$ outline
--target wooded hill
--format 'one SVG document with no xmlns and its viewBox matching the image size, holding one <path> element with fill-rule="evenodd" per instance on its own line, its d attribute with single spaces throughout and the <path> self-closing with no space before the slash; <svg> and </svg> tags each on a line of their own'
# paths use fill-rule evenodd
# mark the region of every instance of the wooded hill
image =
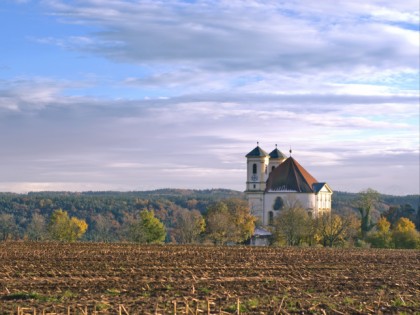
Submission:
<svg viewBox="0 0 420 315">
<path fill-rule="evenodd" d="M 230 198 L 245 199 L 244 192 L 223 189 L 195 190 L 175 189 L 162 189 L 153 191 L 119 192 L 81 192 L 77 193 L 69 192 L 33 192 L 26 194 L 0 193 L 0 229 L 13 234 L 17 238 L 24 238 L 35 213 L 40 218 L 49 219 L 54 210 L 62 209 L 72 216 L 85 220 L 89 227 L 85 237 L 88 240 L 100 240 L 99 234 L 108 235 L 107 241 L 123 239 L 124 227 L 126 223 L 134 220 L 142 209 L 154 210 L 156 216 L 170 229 L 173 225 L 176 216 L 183 212 L 190 211 L 196 211 L 205 214 L 209 206 L 214 202 Z M 374 218 L 379 218 L 380 214 L 386 212 L 391 216 L 397 218 L 402 216 L 410 218 L 419 227 L 420 216 L 419 211 L 420 195 L 397 196 L 385 195 L 380 195 L 380 200 L 373 215 Z M 356 211 L 355 202 L 359 195 L 355 193 L 334 192 L 332 207 L 334 212 L 341 214 Z M 105 225 L 107 230 L 98 231 Z"/>
</svg>

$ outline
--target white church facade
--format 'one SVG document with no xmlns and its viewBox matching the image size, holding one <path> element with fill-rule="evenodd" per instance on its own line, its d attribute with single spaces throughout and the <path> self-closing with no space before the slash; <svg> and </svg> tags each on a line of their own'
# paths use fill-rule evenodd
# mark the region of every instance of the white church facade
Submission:
<svg viewBox="0 0 420 315">
<path fill-rule="evenodd" d="M 257 224 L 264 226 L 271 225 L 275 216 L 279 214 L 282 208 L 289 206 L 298 205 L 306 209 L 311 216 L 316 217 L 331 212 L 331 199 L 333 192 L 327 183 L 319 182 L 302 167 L 294 158 L 286 156 L 276 148 L 272 152 L 268 154 L 258 146 L 246 155 L 247 161 L 247 169 L 246 194 L 252 214 L 258 218 Z"/>
</svg>

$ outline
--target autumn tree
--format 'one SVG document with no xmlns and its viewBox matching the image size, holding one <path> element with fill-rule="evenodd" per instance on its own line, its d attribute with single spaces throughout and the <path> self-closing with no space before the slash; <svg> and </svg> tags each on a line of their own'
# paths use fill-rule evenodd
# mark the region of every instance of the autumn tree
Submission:
<svg viewBox="0 0 420 315">
<path fill-rule="evenodd" d="M 400 218 L 404 217 L 409 219 L 410 221 L 415 222 L 416 218 L 416 210 L 409 204 L 402 204 L 404 205 L 397 206 L 393 205 L 388 208 L 383 214 L 383 215 L 393 226 Z"/>
<path fill-rule="evenodd" d="M 206 218 L 206 233 L 209 239 L 210 239 L 216 244 L 225 244 L 229 242 L 239 243 L 249 239 L 254 231 L 256 218 L 250 214 L 248 203 L 246 201 L 238 199 L 228 199 L 214 203 L 208 207 Z"/>
<path fill-rule="evenodd" d="M 372 247 L 377 248 L 389 248 L 393 247 L 393 243 L 391 229 L 391 223 L 388 221 L 386 217 L 381 217 L 376 224 L 376 230 L 369 233 L 367 237 L 368 242 L 370 243 Z"/>
<path fill-rule="evenodd" d="M 375 206 L 379 199 L 379 193 L 369 187 L 367 190 L 360 192 L 357 200 L 355 205 L 360 214 L 361 218 L 361 230 L 362 238 L 365 239 L 367 234 L 375 225 L 372 221 L 372 212 Z"/>
<path fill-rule="evenodd" d="M 312 220 L 308 213 L 297 201 L 291 204 L 285 205 L 280 213 L 274 220 L 274 237 L 277 243 L 284 243 L 289 246 L 295 246 L 300 245 L 307 240 L 310 235 Z"/>
<path fill-rule="evenodd" d="M 235 198 L 231 198 L 224 201 L 227 205 L 231 216 L 234 228 L 232 232 L 233 240 L 231 241 L 239 243 L 249 239 L 252 235 L 254 231 L 255 227 L 256 218 L 250 212 L 249 203 L 245 200 Z"/>
<path fill-rule="evenodd" d="M 354 225 L 355 219 L 352 215 L 340 216 L 340 215 L 328 213 L 320 216 L 314 220 L 314 222 L 316 229 L 316 234 L 318 235 L 321 242 L 324 246 L 332 247 L 337 245 L 339 243 L 343 243 L 347 238 L 351 238 L 353 235 L 352 229 Z"/>
<path fill-rule="evenodd" d="M 144 209 L 140 212 L 138 220 L 130 225 L 129 230 L 129 237 L 131 241 L 144 244 L 156 244 L 163 243 L 165 239 L 166 235 L 166 229 L 163 223 L 157 218 L 156 218 L 153 210 Z"/>
<path fill-rule="evenodd" d="M 75 217 L 69 217 L 68 213 L 62 209 L 58 209 L 53 212 L 50 219 L 48 226 L 48 231 L 49 237 L 53 240 L 62 241 L 73 242 L 81 238 L 85 233 L 88 227 L 88 226 L 85 220 L 82 220 Z"/>
<path fill-rule="evenodd" d="M 227 205 L 223 202 L 219 202 L 212 205 L 207 209 L 206 222 L 206 233 L 209 239 L 210 239 L 216 244 L 223 244 L 227 243 L 230 239 L 230 234 L 232 226 L 231 217 Z"/>
<path fill-rule="evenodd" d="M 419 232 L 417 232 L 415 228 L 415 224 L 407 218 L 402 217 L 398 220 L 392 231 L 392 237 L 396 248 L 420 248 L 420 237 Z"/>
<path fill-rule="evenodd" d="M 175 239 L 177 243 L 183 244 L 187 244 L 194 243 L 198 242 L 200 236 L 205 230 L 205 221 L 203 217 L 199 211 L 195 210 L 190 211 L 188 210 L 179 210 L 175 216 L 174 228 L 172 230 L 172 234 Z"/>
</svg>

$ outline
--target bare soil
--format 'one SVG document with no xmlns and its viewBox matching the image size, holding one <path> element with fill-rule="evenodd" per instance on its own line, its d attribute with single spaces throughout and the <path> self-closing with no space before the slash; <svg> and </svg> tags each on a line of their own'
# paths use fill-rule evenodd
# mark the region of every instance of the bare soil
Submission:
<svg viewBox="0 0 420 315">
<path fill-rule="evenodd" d="M 310 248 L 272 248 L 229 246 L 224 247 L 208 246 L 145 246 L 130 244 L 75 243 L 71 244 L 40 242 L 2 242 L 0 246 L 0 314 L 18 314 L 18 308 L 28 308 L 19 314 L 49 313 L 60 314 L 119 314 L 184 314 L 238 314 L 242 314 L 420 314 L 420 251 L 408 250 L 340 249 Z"/>
</svg>

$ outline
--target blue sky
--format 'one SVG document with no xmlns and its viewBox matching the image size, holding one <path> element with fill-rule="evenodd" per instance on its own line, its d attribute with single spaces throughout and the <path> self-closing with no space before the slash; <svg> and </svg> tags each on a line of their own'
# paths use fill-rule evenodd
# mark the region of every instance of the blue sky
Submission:
<svg viewBox="0 0 420 315">
<path fill-rule="evenodd" d="M 280 150 L 286 153 L 291 145 L 294 157 L 319 181 L 326 181 L 335 190 L 356 192 L 370 187 L 384 193 L 404 195 L 419 192 L 419 1 L 361 0 L 288 1 L 226 0 L 215 1 L 89 0 L 2 0 L 0 4 L 0 36 L 2 43 L 0 54 L 0 140 L 3 148 L 0 157 L 0 191 L 72 190 L 142 190 L 160 188 L 218 188 L 245 189 L 245 155 L 255 147 L 258 140 L 263 149 L 270 151 L 278 144 Z"/>
</svg>

